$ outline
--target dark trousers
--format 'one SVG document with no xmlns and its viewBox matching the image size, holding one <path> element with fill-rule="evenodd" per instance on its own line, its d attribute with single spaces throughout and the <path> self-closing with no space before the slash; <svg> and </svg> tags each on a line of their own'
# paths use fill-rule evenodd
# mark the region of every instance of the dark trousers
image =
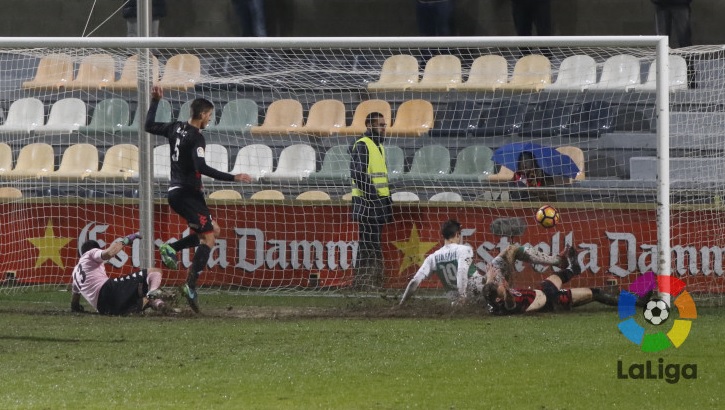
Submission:
<svg viewBox="0 0 725 410">
<path fill-rule="evenodd" d="M 242 27 L 242 35 L 245 37 L 267 37 L 264 7 L 264 0 L 231 0 L 235 10 L 241 21 Z"/>
<path fill-rule="evenodd" d="M 454 7 L 453 0 L 416 0 L 416 9 L 419 32 L 420 36 L 449 36 L 453 35 L 452 24 L 452 19 Z"/>
<path fill-rule="evenodd" d="M 364 223 L 360 222 L 358 225 L 359 232 L 357 264 L 353 286 L 359 289 L 371 287 L 377 288 L 383 285 L 383 274 L 382 231 L 384 224 L 375 222 L 369 223 Z"/>
<path fill-rule="evenodd" d="M 533 26 L 536 26 L 536 34 L 539 36 L 548 36 L 552 34 L 551 17 L 551 9 L 550 0 L 512 0 L 512 11 L 515 28 L 518 36 L 533 36 Z"/>
<path fill-rule="evenodd" d="M 655 19 L 656 27 L 656 34 L 669 36 L 669 43 L 671 48 L 686 47 L 692 45 L 691 34 L 691 10 L 689 5 L 672 5 L 670 6 L 656 5 Z"/>
</svg>

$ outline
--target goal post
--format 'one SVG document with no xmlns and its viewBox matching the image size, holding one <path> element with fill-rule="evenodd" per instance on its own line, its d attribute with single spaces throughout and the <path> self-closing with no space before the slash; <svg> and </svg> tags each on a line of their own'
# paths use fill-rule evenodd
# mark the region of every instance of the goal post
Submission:
<svg viewBox="0 0 725 410">
<path fill-rule="evenodd" d="M 688 113 L 716 105 L 715 82 L 706 78 L 718 68 L 715 49 L 669 50 L 665 36 L 618 37 L 324 38 L 0 38 L 0 65 L 6 129 L 12 129 L 13 104 L 42 103 L 42 123 L 25 130 L 0 131 L 11 152 L 13 169 L 21 162 L 23 148 L 38 143 L 52 147 L 52 169 L 2 175 L 1 186 L 20 190 L 23 197 L 0 200 L 6 224 L 17 226 L 18 244 L 3 244 L 0 272 L 7 272 L 1 292 L 67 283 L 81 240 L 96 239 L 105 243 L 139 229 L 146 239 L 138 241 L 108 267 L 113 275 L 160 264 L 157 249 L 164 242 L 190 233 L 185 223 L 165 204 L 169 164 L 164 162 L 164 139 L 140 132 L 148 107 L 150 83 L 165 83 L 166 121 L 188 118 L 188 101 L 201 96 L 215 103 L 215 119 L 205 133 L 208 163 L 227 172 L 254 172 L 254 183 L 243 185 L 204 180 L 212 215 L 223 227 L 201 282 L 203 286 L 271 292 L 322 290 L 333 292 L 350 287 L 359 261 L 358 226 L 350 217 L 348 148 L 362 133 L 354 124 L 356 110 L 366 104 L 388 107 L 389 132 L 385 142 L 395 216 L 383 229 L 384 289 L 401 290 L 429 252 L 442 243 L 438 230 L 445 219 L 456 217 L 464 224 L 464 241 L 473 246 L 480 269 L 506 245 L 519 242 L 553 255 L 568 245 L 576 246 L 585 272 L 571 286 L 603 286 L 616 280 L 624 288 L 643 270 L 678 276 L 706 299 L 718 301 L 724 289 L 717 225 L 722 218 L 718 193 L 694 182 L 670 181 L 670 152 L 678 152 L 678 161 L 700 155 L 705 159 L 721 155 L 707 129 L 697 127 L 695 116 L 683 115 L 682 125 L 700 133 L 698 149 L 668 146 L 677 124 L 669 124 L 672 106 Z M 509 144 L 530 142 L 558 149 L 578 165 L 579 173 L 542 187 L 523 186 L 492 153 Z M 96 169 L 71 178 L 61 172 L 66 151 L 81 143 L 97 148 Z M 32 86 L 45 57 L 68 56 L 72 73 L 60 83 Z M 111 55 L 113 77 L 92 85 L 75 82 L 93 55 Z M 84 123 L 68 130 L 47 124 L 67 101 L 85 103 Z M 411 56 L 416 68 L 397 72 L 403 83 L 385 84 L 386 60 L 395 55 Z M 532 216 L 543 203 L 556 206 L 563 221 L 551 230 L 539 227 Z M 482 56 L 501 57 L 505 77 L 493 86 L 475 82 L 494 69 L 477 63 Z M 551 268 L 518 264 L 522 286 L 535 286 Z M 105 127 L 99 121 L 109 100 L 126 107 L 126 119 Z M 194 251 L 179 252 L 180 271 L 164 273 L 169 285 L 182 282 Z M 685 79 L 673 89 L 671 54 L 686 60 Z M 119 86 L 134 55 L 137 84 Z M 594 78 L 579 66 L 568 66 L 576 55 L 593 64 Z M 321 191 L 330 198 L 326 202 L 296 198 L 307 191 Z M 435 56 L 453 56 L 454 68 L 434 68 Z M 123 164 L 114 176 L 101 172 L 115 158 Z M 284 199 L 256 199 L 264 191 L 278 191 Z M 620 76 L 610 77 L 610 69 L 621 55 Z M 280 105 L 282 125 L 270 126 Z M 708 161 L 683 165 L 689 172 Z M 705 232 L 713 238 L 701 241 L 694 233 Z M 438 281 L 428 280 L 423 286 L 439 287 Z M 630 74 L 630 84 L 616 82 Z M 635 74 L 625 72 L 633 61 Z M 543 60 L 548 70 L 534 67 Z"/>
</svg>

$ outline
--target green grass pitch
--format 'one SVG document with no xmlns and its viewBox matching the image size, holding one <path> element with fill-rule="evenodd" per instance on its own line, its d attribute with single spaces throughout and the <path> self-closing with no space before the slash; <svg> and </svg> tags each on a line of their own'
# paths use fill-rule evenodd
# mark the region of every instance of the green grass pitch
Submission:
<svg viewBox="0 0 725 410">
<path fill-rule="evenodd" d="M 0 296 L 0 358 L 0 409 L 188 408 L 227 409 L 623 409 L 725 408 L 725 375 L 722 346 L 725 339 L 725 315 L 722 308 L 701 308 L 686 342 L 678 349 L 672 348 L 659 353 L 643 353 L 617 331 L 618 318 L 615 309 L 588 305 L 572 312 L 511 317 L 494 317 L 470 311 L 451 312 L 443 300 L 419 298 L 403 310 L 390 310 L 395 301 L 380 298 L 266 297 L 202 293 L 203 316 L 185 313 L 169 316 L 101 317 L 94 314 L 70 314 L 67 291 L 20 293 Z M 697 378 L 670 383 L 663 379 L 620 379 L 618 366 L 627 375 L 631 366 L 645 366 L 649 360 L 652 375 L 658 376 L 658 367 L 697 365 Z"/>
</svg>

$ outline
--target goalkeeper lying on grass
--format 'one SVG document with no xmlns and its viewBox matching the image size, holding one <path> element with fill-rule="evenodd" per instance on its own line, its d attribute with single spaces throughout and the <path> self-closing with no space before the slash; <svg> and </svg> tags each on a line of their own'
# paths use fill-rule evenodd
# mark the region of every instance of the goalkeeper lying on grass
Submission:
<svg viewBox="0 0 725 410">
<path fill-rule="evenodd" d="M 427 257 L 423 264 L 408 284 L 400 302 L 401 306 L 415 293 L 421 282 L 435 272 L 453 300 L 453 305 L 461 305 L 473 302 L 476 297 L 481 294 L 484 284 L 490 281 L 494 281 L 510 283 L 515 269 L 514 265 L 517 260 L 532 263 L 554 266 L 564 269 L 571 265 L 576 258 L 576 252 L 568 246 L 560 255 L 554 256 L 544 254 L 529 246 L 510 245 L 489 263 L 485 276 L 479 273 L 473 263 L 473 251 L 470 246 L 461 244 L 461 224 L 452 218 L 442 225 L 441 232 L 445 245 Z"/>
<path fill-rule="evenodd" d="M 71 310 L 75 312 L 85 311 L 80 303 L 81 294 L 88 303 L 102 315 L 122 315 L 141 311 L 146 307 L 150 307 L 156 310 L 165 310 L 165 303 L 160 297 L 161 271 L 157 269 L 145 269 L 120 278 L 110 279 L 106 273 L 104 263 L 109 260 L 121 251 L 125 245 L 131 244 L 135 239 L 141 238 L 140 234 L 136 233 L 117 240 L 110 244 L 106 249 L 102 250 L 98 242 L 91 240 L 85 242 L 81 247 L 82 256 L 72 272 L 72 289 Z"/>
</svg>

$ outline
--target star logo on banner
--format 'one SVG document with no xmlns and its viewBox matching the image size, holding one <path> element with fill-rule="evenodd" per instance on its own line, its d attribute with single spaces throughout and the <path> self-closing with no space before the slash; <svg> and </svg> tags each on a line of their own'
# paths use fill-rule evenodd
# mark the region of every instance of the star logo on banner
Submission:
<svg viewBox="0 0 725 410">
<path fill-rule="evenodd" d="M 427 253 L 439 243 L 435 242 L 421 242 L 419 236 L 417 228 L 414 223 L 408 241 L 397 241 L 393 242 L 394 246 L 403 252 L 403 258 L 400 264 L 400 268 L 399 273 L 401 273 L 410 266 L 421 266 L 425 259 Z"/>
<path fill-rule="evenodd" d="M 49 219 L 45 229 L 45 233 L 43 237 L 29 238 L 28 240 L 37 248 L 39 252 L 35 267 L 41 266 L 45 261 L 50 260 L 56 265 L 64 269 L 60 253 L 62 248 L 66 246 L 72 239 L 70 238 L 58 238 L 54 236 L 53 223 L 51 219 Z"/>
</svg>

